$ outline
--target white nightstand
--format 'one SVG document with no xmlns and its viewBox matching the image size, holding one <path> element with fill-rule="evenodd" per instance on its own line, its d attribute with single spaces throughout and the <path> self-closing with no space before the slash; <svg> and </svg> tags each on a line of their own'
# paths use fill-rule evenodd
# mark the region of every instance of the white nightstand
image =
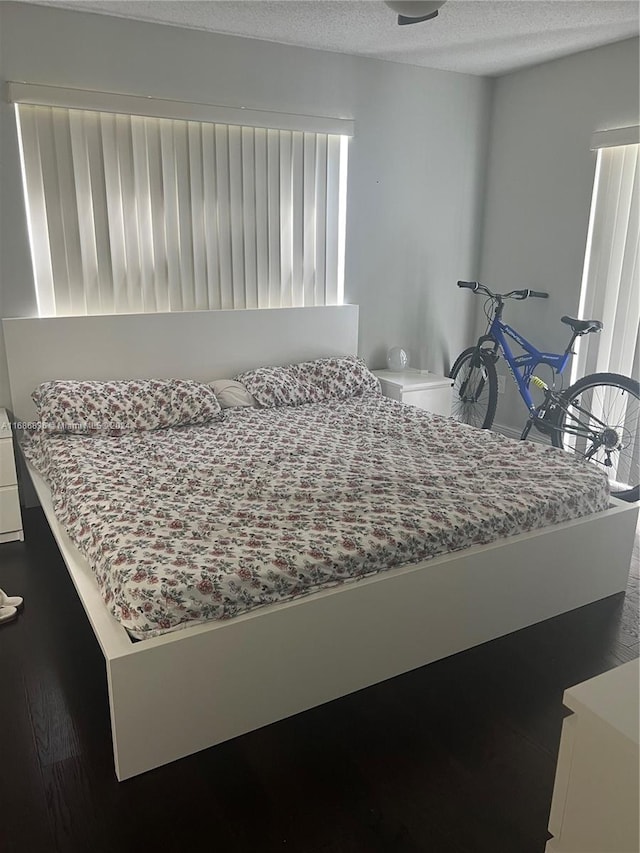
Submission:
<svg viewBox="0 0 640 853">
<path fill-rule="evenodd" d="M 372 371 L 380 379 L 383 395 L 398 401 L 409 404 L 436 414 L 451 416 L 452 379 L 432 373 L 415 369 L 408 369 L 400 372 L 385 370 Z"/>
<path fill-rule="evenodd" d="M 18 491 L 12 432 L 10 423 L 5 409 L 0 409 L 0 543 L 24 539 Z"/>
<path fill-rule="evenodd" d="M 640 849 L 639 820 L 639 694 L 640 674 L 639 661 L 635 660 L 565 691 L 562 703 L 574 713 L 564 719 L 548 830 L 554 837 L 547 842 L 546 853 L 635 853 Z"/>
</svg>

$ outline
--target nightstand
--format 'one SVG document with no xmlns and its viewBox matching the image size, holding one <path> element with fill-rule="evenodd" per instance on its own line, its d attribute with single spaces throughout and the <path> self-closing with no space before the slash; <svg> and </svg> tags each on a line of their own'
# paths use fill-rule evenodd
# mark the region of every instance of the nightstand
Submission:
<svg viewBox="0 0 640 853">
<path fill-rule="evenodd" d="M 400 372 L 385 370 L 372 371 L 380 379 L 383 395 L 400 402 L 410 404 L 438 415 L 451 416 L 452 379 L 432 373 L 415 369 L 408 369 Z"/>
<path fill-rule="evenodd" d="M 5 409 L 0 409 L 0 543 L 24 539 L 18 490 L 12 431 L 10 423 Z"/>
<path fill-rule="evenodd" d="M 638 775 L 639 758 L 639 661 L 635 660 L 566 690 L 562 703 L 574 713 L 564 719 L 548 830 L 554 837 L 546 843 L 546 853 L 569 853 L 574 850 L 583 853 L 634 853 L 640 849 L 639 812 L 640 793 Z"/>
</svg>

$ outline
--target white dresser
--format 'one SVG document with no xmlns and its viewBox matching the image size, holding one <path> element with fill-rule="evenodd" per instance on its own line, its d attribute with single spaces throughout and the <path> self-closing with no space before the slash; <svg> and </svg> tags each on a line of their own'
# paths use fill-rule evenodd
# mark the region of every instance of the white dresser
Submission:
<svg viewBox="0 0 640 853">
<path fill-rule="evenodd" d="M 5 409 L 0 408 L 0 543 L 24 539 L 18 490 L 12 431 L 10 423 Z"/>
<path fill-rule="evenodd" d="M 400 372 L 385 370 L 372 371 L 380 379 L 383 395 L 398 401 L 409 404 L 436 414 L 451 416 L 452 379 L 425 371 L 414 369 L 408 369 Z"/>
<path fill-rule="evenodd" d="M 566 690 L 562 703 L 574 713 L 564 719 L 548 830 L 554 837 L 547 842 L 546 853 L 637 853 L 640 849 L 639 824 L 640 812 L 639 769 L 639 702 L 640 662 L 636 660 Z"/>
</svg>

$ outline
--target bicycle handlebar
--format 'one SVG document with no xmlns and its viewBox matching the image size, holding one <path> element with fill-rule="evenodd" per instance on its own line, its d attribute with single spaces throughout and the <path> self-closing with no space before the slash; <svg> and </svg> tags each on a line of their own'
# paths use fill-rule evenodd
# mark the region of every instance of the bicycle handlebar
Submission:
<svg viewBox="0 0 640 853">
<path fill-rule="evenodd" d="M 504 299 L 511 298 L 522 300 L 532 297 L 535 298 L 548 298 L 549 294 L 545 292 L 527 289 L 515 290 L 505 294 L 499 294 L 491 292 L 487 287 L 476 281 L 457 281 L 457 287 L 470 289 L 475 293 L 483 293 L 492 298 Z"/>
</svg>

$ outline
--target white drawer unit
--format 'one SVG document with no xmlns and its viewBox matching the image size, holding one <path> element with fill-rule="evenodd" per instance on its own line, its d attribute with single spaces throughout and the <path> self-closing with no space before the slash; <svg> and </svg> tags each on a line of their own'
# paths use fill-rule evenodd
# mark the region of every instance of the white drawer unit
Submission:
<svg viewBox="0 0 640 853">
<path fill-rule="evenodd" d="M 636 660 L 566 690 L 562 703 L 574 713 L 564 720 L 548 829 L 554 837 L 547 842 L 546 853 L 636 853 L 640 848 L 639 822 L 640 818 L 639 763 L 639 686 L 640 662 Z"/>
<path fill-rule="evenodd" d="M 24 539 L 23 532 L 18 490 L 12 431 L 6 410 L 0 408 L 0 543 Z"/>
<path fill-rule="evenodd" d="M 448 417 L 451 413 L 452 379 L 425 371 L 413 369 L 398 372 L 386 370 L 373 371 L 380 381 L 384 395 L 400 402 L 416 406 L 430 412 Z"/>
</svg>

